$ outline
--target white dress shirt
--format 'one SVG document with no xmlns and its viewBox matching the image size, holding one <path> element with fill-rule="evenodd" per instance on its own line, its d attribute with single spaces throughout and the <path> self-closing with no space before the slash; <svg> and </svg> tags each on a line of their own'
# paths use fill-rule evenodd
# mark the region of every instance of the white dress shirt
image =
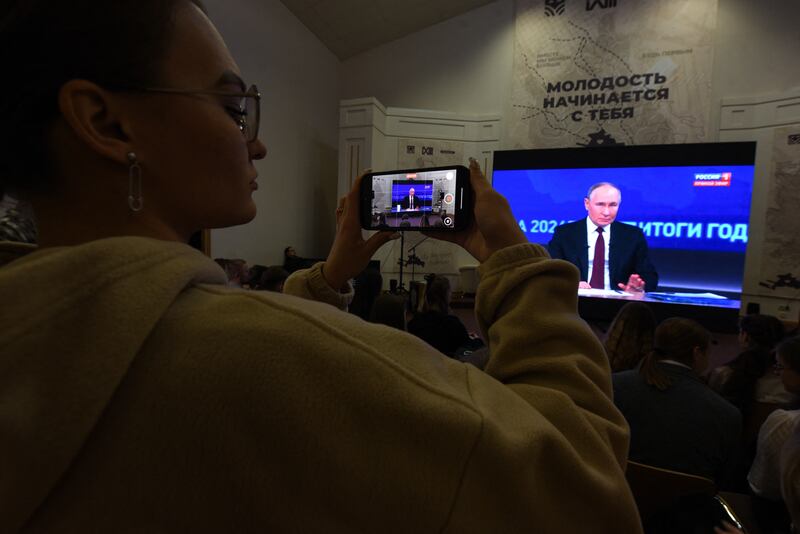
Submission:
<svg viewBox="0 0 800 534">
<path fill-rule="evenodd" d="M 763 424 L 758 435 L 757 452 L 748 475 L 748 483 L 757 495 L 770 499 L 777 500 L 781 499 L 781 486 L 780 455 L 782 449 L 797 425 L 800 424 L 800 410 L 780 410 L 773 411 Z"/>
<path fill-rule="evenodd" d="M 588 260 L 587 283 L 592 277 L 594 256 L 595 252 L 595 245 L 599 235 L 597 231 L 598 226 L 587 215 L 586 219 L 587 231 L 588 256 Z M 604 264 L 604 289 L 611 289 L 610 284 L 609 257 L 609 249 L 611 238 L 611 225 L 608 225 L 603 228 L 603 236 L 605 245 Z"/>
</svg>

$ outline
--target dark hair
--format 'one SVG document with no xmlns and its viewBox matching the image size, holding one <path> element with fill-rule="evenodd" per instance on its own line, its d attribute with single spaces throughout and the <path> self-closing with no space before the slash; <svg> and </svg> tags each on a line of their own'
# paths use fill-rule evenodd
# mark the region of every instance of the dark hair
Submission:
<svg viewBox="0 0 800 534">
<path fill-rule="evenodd" d="M 612 372 L 616 372 L 635 368 L 644 357 L 652 351 L 656 319 L 652 310 L 647 304 L 640 302 L 629 302 L 620 309 L 609 328 L 605 344 Z"/>
<path fill-rule="evenodd" d="M 435 310 L 446 314 L 449 313 L 450 305 L 449 300 L 451 287 L 449 280 L 445 277 L 432 274 L 426 276 L 427 284 L 425 292 L 425 310 Z"/>
<path fill-rule="evenodd" d="M 727 365 L 731 372 L 719 387 L 719 393 L 738 408 L 744 414 L 751 412 L 758 380 L 767 373 L 774 358 L 774 347 L 783 338 L 784 332 L 783 324 L 774 316 L 757 314 L 745 315 L 740 320 L 740 331 L 748 335 L 748 343 L 746 348 L 731 361 Z"/>
<path fill-rule="evenodd" d="M 784 327 L 780 320 L 776 317 L 770 315 L 752 314 L 741 317 L 739 326 L 740 331 L 747 334 L 751 341 L 751 348 L 757 348 L 769 351 L 784 337 Z"/>
<path fill-rule="evenodd" d="M 404 297 L 388 293 L 384 293 L 376 298 L 372 306 L 369 318 L 370 322 L 387 325 L 400 330 L 406 330 L 406 321 L 405 317 L 406 305 L 406 301 Z"/>
<path fill-rule="evenodd" d="M 258 280 L 258 289 L 270 291 L 280 291 L 283 284 L 290 274 L 281 265 L 275 265 L 266 268 L 263 272 Z"/>
<path fill-rule="evenodd" d="M 691 366 L 693 362 L 695 347 L 699 347 L 703 350 L 707 350 L 711 337 L 709 332 L 697 322 L 686 318 L 670 318 L 663 321 L 655 330 L 653 349 L 643 361 L 640 367 L 640 372 L 648 384 L 662 391 L 666 389 L 672 384 L 668 376 L 657 364 L 658 360 L 670 359 Z"/>
<path fill-rule="evenodd" d="M 249 270 L 245 269 L 246 265 L 246 261 L 243 259 L 239 259 L 215 258 L 214 260 L 224 271 L 229 281 L 238 280 L 242 282 L 246 282 L 246 279 L 249 274 Z"/>
<path fill-rule="evenodd" d="M 3 3 L 0 9 L 0 62 L 8 78 L 0 87 L 0 185 L 22 192 L 45 188 L 54 170 L 46 141 L 48 129 L 59 115 L 58 94 L 63 84 L 73 79 L 86 79 L 110 90 L 158 84 L 161 78 L 164 50 L 168 48 L 177 5 L 190 2 L 206 12 L 200 0 L 116 0 L 112 3 L 98 0 L 76 0 L 69 2 L 56 2 L 44 0 L 13 0 Z"/>
<path fill-rule="evenodd" d="M 800 373 L 800 336 L 796 336 L 785 339 L 776 348 L 776 353 L 784 359 L 788 367 L 794 371 Z"/>
</svg>

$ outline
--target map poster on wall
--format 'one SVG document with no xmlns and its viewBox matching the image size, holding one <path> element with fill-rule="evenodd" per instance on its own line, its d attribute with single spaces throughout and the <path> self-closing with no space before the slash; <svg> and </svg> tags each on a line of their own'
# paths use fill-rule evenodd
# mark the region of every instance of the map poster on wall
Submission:
<svg viewBox="0 0 800 534">
<path fill-rule="evenodd" d="M 398 168 L 403 169 L 446 166 L 451 165 L 464 165 L 464 151 L 463 142 L 442 140 L 416 139 L 398 139 Z"/>
<path fill-rule="evenodd" d="M 759 280 L 759 293 L 772 296 L 785 296 L 793 298 L 800 298 L 800 218 L 800 138 L 800 126 L 776 128 L 773 143 L 773 169 L 770 181 L 765 220 L 765 236 L 762 252 L 761 276 Z"/>
<path fill-rule="evenodd" d="M 504 144 L 506 148 L 545 148 L 621 144 L 632 145 L 699 142 L 708 141 L 713 44 L 718 0 L 516 0 L 514 61 L 511 98 L 505 113 L 507 137 Z"/>
</svg>

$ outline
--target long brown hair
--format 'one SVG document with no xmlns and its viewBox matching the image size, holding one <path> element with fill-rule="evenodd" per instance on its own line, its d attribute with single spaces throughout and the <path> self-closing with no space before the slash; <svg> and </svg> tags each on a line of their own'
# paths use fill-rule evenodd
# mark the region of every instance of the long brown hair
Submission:
<svg viewBox="0 0 800 534">
<path fill-rule="evenodd" d="M 640 302 L 631 302 L 624 305 L 618 312 L 610 326 L 606 338 L 605 345 L 612 371 L 617 372 L 635 368 L 644 357 L 652 351 L 656 319 L 652 310 L 647 304 Z"/>
<path fill-rule="evenodd" d="M 445 314 L 449 314 L 450 306 L 449 300 L 451 287 L 449 280 L 445 277 L 439 275 L 431 274 L 426 276 L 427 284 L 425 295 L 425 305 L 424 309 L 427 311 L 438 311 Z"/>
<path fill-rule="evenodd" d="M 668 375 L 657 365 L 658 361 L 668 359 L 692 366 L 694 358 L 694 349 L 699 348 L 703 351 L 707 350 L 711 337 L 709 332 L 697 322 L 686 318 L 669 318 L 662 322 L 655 331 L 653 350 L 645 357 L 640 368 L 640 372 L 648 384 L 662 391 L 671 386 L 671 381 Z"/>
</svg>

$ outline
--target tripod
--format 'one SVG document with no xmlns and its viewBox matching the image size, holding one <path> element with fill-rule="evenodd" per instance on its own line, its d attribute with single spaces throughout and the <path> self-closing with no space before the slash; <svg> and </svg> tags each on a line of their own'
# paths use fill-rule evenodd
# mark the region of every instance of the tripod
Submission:
<svg viewBox="0 0 800 534">
<path fill-rule="evenodd" d="M 402 293 L 406 292 L 403 281 L 404 268 L 411 265 L 412 269 L 412 277 L 411 281 L 413 282 L 415 277 L 415 269 L 418 264 L 421 268 L 425 266 L 425 262 L 418 257 L 415 252 L 417 247 L 423 242 L 430 238 L 426 237 L 409 249 L 409 255 L 407 260 L 404 259 L 405 249 L 404 245 L 405 237 L 405 232 L 400 232 L 401 236 L 400 244 L 401 248 L 400 257 L 397 262 L 400 270 L 399 275 L 398 293 Z"/>
</svg>

